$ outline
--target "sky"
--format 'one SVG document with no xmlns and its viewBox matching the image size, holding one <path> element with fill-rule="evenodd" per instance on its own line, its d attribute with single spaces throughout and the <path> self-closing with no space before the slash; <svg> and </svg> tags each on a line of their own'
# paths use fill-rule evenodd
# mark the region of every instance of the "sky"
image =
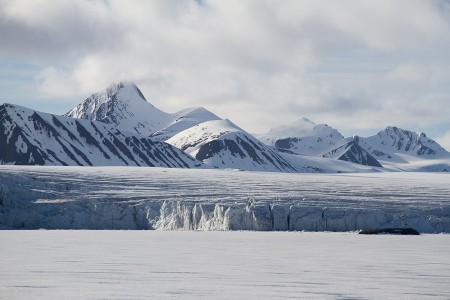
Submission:
<svg viewBox="0 0 450 300">
<path fill-rule="evenodd" d="M 0 103 L 7 102 L 54 114 L 63 114 L 92 94 L 120 81 L 134 81 L 151 104 L 167 112 L 175 112 L 188 107 L 204 107 L 221 117 L 229 119 L 245 130 L 254 133 L 262 133 L 277 125 L 287 125 L 303 117 L 332 126 L 346 136 L 358 135 L 370 136 L 390 125 L 425 133 L 450 150 L 450 1 L 436 0 L 281 0 L 183 0 L 97 0 L 0 0 Z"/>
</svg>

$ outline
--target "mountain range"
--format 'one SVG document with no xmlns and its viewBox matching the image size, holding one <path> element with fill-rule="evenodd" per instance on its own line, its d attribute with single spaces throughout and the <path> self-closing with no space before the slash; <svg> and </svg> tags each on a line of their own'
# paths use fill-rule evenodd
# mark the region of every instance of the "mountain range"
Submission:
<svg viewBox="0 0 450 300">
<path fill-rule="evenodd" d="M 127 81 L 112 85 L 104 91 L 93 94 L 62 116 L 49 114 L 6 103 L 0 106 L 0 164 L 36 165 L 112 165 L 151 166 L 185 168 L 225 168 L 254 171 L 285 172 L 358 172 L 381 171 L 450 171 L 450 153 L 423 133 L 418 133 L 390 126 L 371 137 L 357 136 L 346 138 L 335 129 L 325 124 L 316 124 L 310 120 L 303 118 L 291 124 L 275 127 L 265 134 L 252 135 L 228 120 L 224 120 L 202 107 L 184 109 L 172 114 L 164 112 L 150 104 L 136 85 Z"/>
</svg>

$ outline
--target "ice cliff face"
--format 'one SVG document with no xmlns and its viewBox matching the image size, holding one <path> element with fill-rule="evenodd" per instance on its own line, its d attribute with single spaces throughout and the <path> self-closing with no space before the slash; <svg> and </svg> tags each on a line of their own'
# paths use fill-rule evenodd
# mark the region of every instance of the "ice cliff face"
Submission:
<svg viewBox="0 0 450 300">
<path fill-rule="evenodd" d="M 38 112 L 25 108 L 8 104 L 0 105 L 0 164 L 33 165 L 69 165 L 88 166 L 111 165 L 154 166 L 187 168 L 201 166 L 202 163 L 169 144 L 141 136 L 122 132 L 105 123 L 87 120 L 81 120 Z"/>
<path fill-rule="evenodd" d="M 165 201 L 161 202 L 151 201 L 136 203 L 132 205 L 118 202 L 101 202 L 67 203 L 31 204 L 27 209 L 18 207 L 10 208 L 11 203 L 6 197 L 3 201 L 3 212 L 0 216 L 1 224 L 6 227 L 21 229 L 122 229 L 169 230 L 243 230 L 266 231 L 351 231 L 389 227 L 413 227 L 423 233 L 434 233 L 445 232 L 450 233 L 450 223 L 448 219 L 450 208 L 430 210 L 385 211 L 381 209 L 347 209 L 291 205 L 246 203 L 234 204 L 200 203 L 191 203 L 172 201 Z"/>
<path fill-rule="evenodd" d="M 16 167 L 0 166 L 0 226 L 21 229 L 146 229 L 169 230 L 248 230 L 269 231 L 284 230 L 331 231 L 346 231 L 387 227 L 412 227 L 423 233 L 450 232 L 450 205 L 448 197 L 449 190 L 445 174 L 409 175 L 394 173 L 353 175 L 314 175 L 302 176 L 276 173 L 238 172 L 215 170 L 194 170 L 147 168 L 76 168 Z"/>
</svg>

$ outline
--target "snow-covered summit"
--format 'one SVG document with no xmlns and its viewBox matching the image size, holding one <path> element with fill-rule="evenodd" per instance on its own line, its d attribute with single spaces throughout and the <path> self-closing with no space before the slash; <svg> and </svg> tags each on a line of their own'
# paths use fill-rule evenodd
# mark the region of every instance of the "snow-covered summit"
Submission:
<svg viewBox="0 0 450 300">
<path fill-rule="evenodd" d="M 313 156 L 318 156 L 329 150 L 341 142 L 344 138 L 337 130 L 325 124 L 317 124 L 306 118 L 302 118 L 289 125 L 280 126 L 273 128 L 267 133 L 259 136 L 260 140 L 269 145 L 274 146 L 283 150 L 287 150 L 297 154 Z"/>
<path fill-rule="evenodd" d="M 216 120 L 221 120 L 220 118 L 211 112 L 202 107 L 196 107 L 194 108 L 188 108 L 180 111 L 172 115 L 171 121 L 168 125 L 152 134 L 152 136 L 161 140 L 166 140 L 170 138 L 180 132 L 199 124 L 207 121 Z"/>
<path fill-rule="evenodd" d="M 66 114 L 65 116 L 74 118 L 94 120 L 116 125 L 123 130 L 148 136 L 168 123 L 171 119 L 171 115 L 158 109 L 148 102 L 137 86 L 131 82 L 121 82 L 110 86 L 104 91 L 93 94 Z"/>
<path fill-rule="evenodd" d="M 199 146 L 205 143 L 210 142 L 218 138 L 225 138 L 227 134 L 235 132 L 243 132 L 243 130 L 226 118 L 225 120 L 215 120 L 207 121 L 187 129 L 170 138 L 167 142 L 182 150 L 195 155 L 199 148 Z"/>
<path fill-rule="evenodd" d="M 360 145 L 377 158 L 383 160 L 398 160 L 398 155 L 407 155 L 415 157 L 428 158 L 437 158 L 446 157 L 450 155 L 446 150 L 433 140 L 427 137 L 424 133 L 408 131 L 394 126 L 389 126 L 375 135 L 365 138 L 360 138 Z"/>
<path fill-rule="evenodd" d="M 186 152 L 209 165 L 218 168 L 234 168 L 244 170 L 252 170 L 278 172 L 296 172 L 297 170 L 279 154 L 270 147 L 264 144 L 228 120 L 212 120 L 197 125 L 181 132 L 167 140 L 168 143 Z"/>
</svg>

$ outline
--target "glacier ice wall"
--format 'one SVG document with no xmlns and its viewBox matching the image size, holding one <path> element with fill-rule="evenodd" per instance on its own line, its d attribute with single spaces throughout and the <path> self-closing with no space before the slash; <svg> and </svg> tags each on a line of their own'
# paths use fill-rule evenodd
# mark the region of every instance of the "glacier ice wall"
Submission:
<svg viewBox="0 0 450 300">
<path fill-rule="evenodd" d="M 24 168 L 2 167 L 0 175 L 0 226 L 21 229 L 116 229 L 193 230 L 320 231 L 349 231 L 387 227 L 412 227 L 424 233 L 450 232 L 450 203 L 448 187 L 444 183 L 449 177 L 438 173 L 424 182 L 424 175 L 382 174 L 378 175 L 356 174 L 350 175 L 293 175 L 207 170 L 181 170 L 127 168 L 116 170 L 105 168 L 56 168 L 28 167 Z"/>
</svg>

